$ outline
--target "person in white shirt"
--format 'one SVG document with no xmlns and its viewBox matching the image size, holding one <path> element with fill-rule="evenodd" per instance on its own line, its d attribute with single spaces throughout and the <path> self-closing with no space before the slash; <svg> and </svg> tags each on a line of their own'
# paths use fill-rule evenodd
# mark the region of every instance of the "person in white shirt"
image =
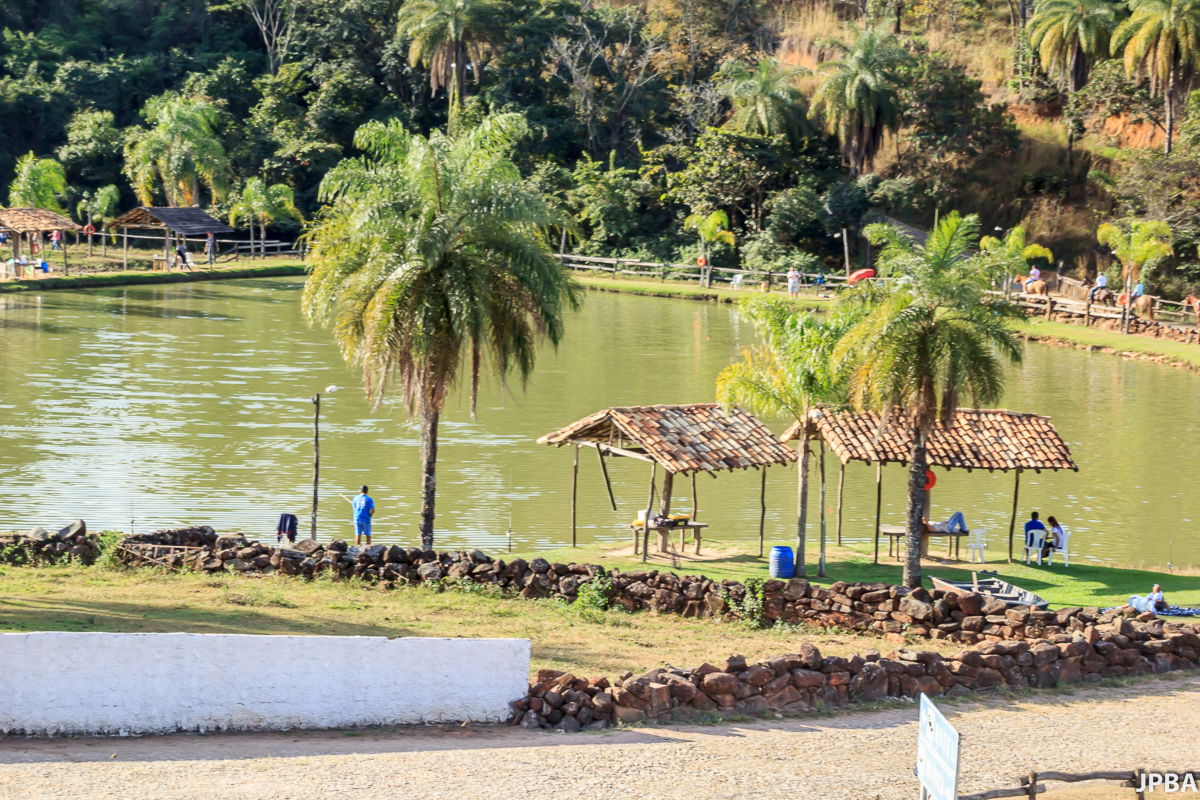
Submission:
<svg viewBox="0 0 1200 800">
<path fill-rule="evenodd" d="M 1164 611 L 1169 607 L 1165 600 L 1164 594 L 1159 584 L 1155 584 L 1147 597 L 1156 611 Z"/>
<path fill-rule="evenodd" d="M 787 279 L 788 292 L 791 297 L 795 297 L 798 295 L 800 283 L 800 272 L 794 267 L 790 267 L 786 275 Z"/>
</svg>

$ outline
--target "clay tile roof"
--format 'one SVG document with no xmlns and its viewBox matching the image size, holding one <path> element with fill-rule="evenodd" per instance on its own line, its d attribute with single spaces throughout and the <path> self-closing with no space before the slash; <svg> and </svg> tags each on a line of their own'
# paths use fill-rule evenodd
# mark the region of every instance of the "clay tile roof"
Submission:
<svg viewBox="0 0 1200 800">
<path fill-rule="evenodd" d="M 18 233 L 38 233 L 56 230 L 81 230 L 80 226 L 68 218 L 54 212 L 38 208 L 0 208 L 0 229 L 6 230 Z"/>
<path fill-rule="evenodd" d="M 726 409 L 716 404 L 691 404 L 609 408 L 595 413 L 537 440 L 540 444 L 586 444 L 612 447 L 649 457 L 671 473 L 727 470 L 793 463 L 796 454 L 780 442 L 760 420 L 740 409 Z"/>
<path fill-rule="evenodd" d="M 1078 470 L 1067 445 L 1047 417 L 1004 410 L 963 409 L 957 411 L 949 427 L 937 422 L 930 436 L 928 447 L 928 462 L 932 467 L 1001 470 Z M 877 414 L 827 408 L 815 408 L 810 411 L 810 438 L 822 438 L 843 463 L 854 460 L 870 463 L 908 463 L 909 436 L 902 423 L 882 428 Z M 781 438 L 789 441 L 799 436 L 799 423 L 794 423 Z"/>
</svg>

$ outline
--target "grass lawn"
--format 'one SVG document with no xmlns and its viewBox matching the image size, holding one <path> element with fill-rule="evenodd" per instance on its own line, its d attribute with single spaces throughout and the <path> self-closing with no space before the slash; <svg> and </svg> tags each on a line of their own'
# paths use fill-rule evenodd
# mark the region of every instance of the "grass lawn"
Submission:
<svg viewBox="0 0 1200 800">
<path fill-rule="evenodd" d="M 977 565 L 929 560 L 923 562 L 923 572 L 952 580 L 970 580 L 971 569 L 995 570 L 1004 579 L 1042 595 L 1053 607 L 1074 606 L 1113 606 L 1123 604 L 1131 594 L 1146 594 L 1154 583 L 1160 583 L 1169 602 L 1182 606 L 1200 606 L 1200 575 L 1185 575 L 1074 563 L 1065 568 L 1057 559 L 1051 567 L 1008 562 L 993 557 L 987 564 Z M 901 583 L 901 563 L 887 557 L 885 548 L 879 564 L 873 564 L 869 555 L 849 548 L 829 547 L 827 551 L 827 579 L 816 578 L 817 549 L 810 540 L 808 552 L 809 578 L 813 583 L 826 585 L 835 581 Z M 711 578 L 744 580 L 753 577 L 768 577 L 767 559 L 752 555 L 734 555 L 724 558 L 694 561 L 654 554 L 650 562 L 652 568 L 677 572 L 701 573 Z M 569 548 L 518 554 L 527 557 L 541 555 L 553 561 L 573 561 L 599 564 L 624 570 L 645 568 L 640 559 L 613 549 L 594 548 Z"/>
<path fill-rule="evenodd" d="M 1194 368 L 1200 368 L 1200 345 L 1138 335 L 1127 335 L 1112 331 L 1089 328 L 1065 323 L 1030 320 L 1017 325 L 1020 332 L 1036 336 L 1045 336 L 1092 347 L 1110 348 L 1118 352 L 1130 352 L 1160 355 Z"/>
<path fill-rule="evenodd" d="M 757 287 L 738 290 L 717 286 L 707 289 L 691 283 L 624 277 L 614 279 L 598 273 L 583 273 L 575 272 L 572 277 L 587 289 L 652 296 L 723 302 L 735 302 L 745 297 L 761 293 Z M 803 292 L 795 302 L 803 308 L 829 308 L 833 296 L 823 297 Z M 780 282 L 773 293 L 777 295 L 785 295 L 785 286 Z"/>
<path fill-rule="evenodd" d="M 382 590 L 356 582 L 304 581 L 282 576 L 180 575 L 145 569 L 119 571 L 67 566 L 63 567 L 5 567 L 0 570 L 0 632 L 43 631 L 164 632 L 530 638 L 533 648 L 533 669 L 547 667 L 580 673 L 589 677 L 616 676 L 626 670 L 642 671 L 665 663 L 692 667 L 739 653 L 755 659 L 794 651 L 799 640 L 814 642 L 825 654 L 842 655 L 895 648 L 876 638 L 812 630 L 783 629 L 759 631 L 711 619 L 691 620 L 675 616 L 577 608 L 555 601 L 498 597 L 487 593 L 452 590 L 439 593 L 422 587 Z M 943 644 L 939 649 L 953 653 L 960 648 Z"/>
</svg>

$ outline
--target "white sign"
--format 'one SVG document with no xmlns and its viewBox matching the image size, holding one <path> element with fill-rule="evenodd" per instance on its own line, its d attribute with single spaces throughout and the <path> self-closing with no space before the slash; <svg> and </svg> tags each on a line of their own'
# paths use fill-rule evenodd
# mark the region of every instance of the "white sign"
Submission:
<svg viewBox="0 0 1200 800">
<path fill-rule="evenodd" d="M 957 785 L 960 738 L 958 734 L 926 694 L 920 696 L 920 710 L 916 773 L 926 797 L 936 800 L 957 800 Z"/>
</svg>

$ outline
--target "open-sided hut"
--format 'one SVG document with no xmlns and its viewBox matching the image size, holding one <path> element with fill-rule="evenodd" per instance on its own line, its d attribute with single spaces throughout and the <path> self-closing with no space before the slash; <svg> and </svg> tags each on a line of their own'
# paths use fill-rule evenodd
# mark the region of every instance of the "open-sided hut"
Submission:
<svg viewBox="0 0 1200 800">
<path fill-rule="evenodd" d="M 742 469 L 759 469 L 762 474 L 762 513 L 760 517 L 760 555 L 763 545 L 766 467 L 794 463 L 795 453 L 781 443 L 760 420 L 738 408 L 726 409 L 716 404 L 689 404 L 618 407 L 601 410 L 537 440 L 541 444 L 574 446 L 571 503 L 572 546 L 576 544 L 576 519 L 579 453 L 581 446 L 596 449 L 614 511 L 616 506 L 608 476 L 605 458 L 611 456 L 634 458 L 651 464 L 650 490 L 646 510 L 647 523 L 652 518 L 658 469 L 664 470 L 659 514 L 665 518 L 669 513 L 675 475 L 691 476 L 694 503 L 697 474 Z M 642 555 L 646 561 L 650 524 L 642 526 Z M 635 532 L 635 553 L 638 545 Z"/>
<path fill-rule="evenodd" d="M 233 228 L 219 221 L 198 207 L 138 207 L 122 215 L 108 225 L 110 229 L 123 231 L 123 265 L 128 268 L 129 229 L 137 229 L 161 231 L 163 236 L 164 257 L 169 259 L 173 239 L 185 239 L 189 237 L 204 237 L 209 234 L 234 233 Z"/>
<path fill-rule="evenodd" d="M 81 231 L 81 227 L 68 218 L 60 214 L 40 208 L 2 208 L 0 212 L 0 230 L 8 234 L 12 248 L 14 258 L 19 258 L 22 252 L 21 241 L 25 240 L 27 250 L 32 253 L 32 243 L 35 239 L 40 242 L 42 235 L 55 231 Z M 65 241 L 62 249 L 64 270 L 68 269 Z"/>
<path fill-rule="evenodd" d="M 1009 531 L 1009 560 L 1013 558 L 1013 542 L 1022 471 L 1078 470 L 1067 445 L 1047 417 L 1005 410 L 959 409 L 948 424 L 936 423 L 928 438 L 927 459 L 928 466 L 948 469 L 983 470 L 1015 473 L 1013 505 Z M 878 562 L 880 529 L 882 466 L 889 463 L 908 464 L 911 442 L 910 430 L 903 424 L 883 425 L 878 413 L 858 413 L 842 408 L 816 407 L 809 411 L 806 437 L 828 446 L 841 463 L 837 505 L 837 532 L 840 539 L 845 464 L 853 460 L 876 465 L 876 507 L 874 557 Z M 786 442 L 801 437 L 801 422 L 795 422 L 780 439 Z"/>
</svg>

